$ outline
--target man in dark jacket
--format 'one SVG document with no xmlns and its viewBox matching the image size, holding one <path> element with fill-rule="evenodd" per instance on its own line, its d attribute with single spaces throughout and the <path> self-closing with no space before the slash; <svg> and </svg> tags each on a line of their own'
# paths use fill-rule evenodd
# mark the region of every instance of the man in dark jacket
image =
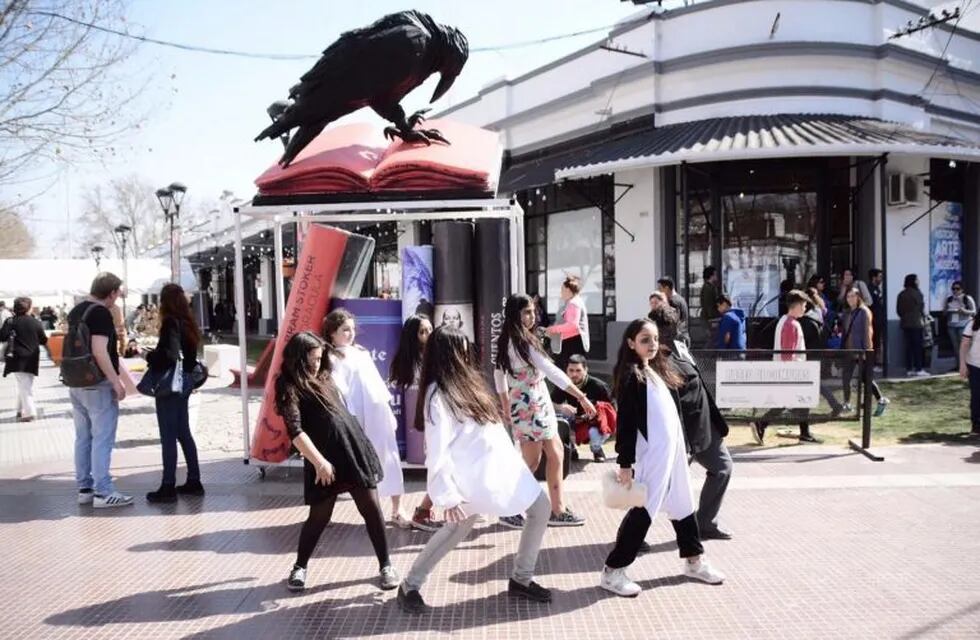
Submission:
<svg viewBox="0 0 980 640">
<path fill-rule="evenodd" d="M 650 312 L 651 320 L 658 326 L 661 346 L 670 349 L 672 362 L 684 378 L 684 384 L 678 391 L 680 398 L 681 416 L 689 454 L 708 472 L 701 492 L 697 516 L 701 539 L 731 539 L 733 534 L 718 523 L 718 514 L 733 470 L 733 461 L 723 439 L 729 432 L 728 424 L 721 414 L 710 391 L 704 382 L 697 366 L 686 345 L 678 338 L 678 314 L 671 307 L 662 307 Z"/>
</svg>

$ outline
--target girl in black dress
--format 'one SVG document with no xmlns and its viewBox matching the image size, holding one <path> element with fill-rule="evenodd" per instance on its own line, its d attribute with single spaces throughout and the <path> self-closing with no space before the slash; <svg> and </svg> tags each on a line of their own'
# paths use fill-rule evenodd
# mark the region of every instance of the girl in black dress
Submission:
<svg viewBox="0 0 980 640">
<path fill-rule="evenodd" d="M 377 484 L 382 477 L 382 467 L 375 451 L 355 419 L 348 411 L 331 378 L 328 359 L 323 357 L 325 342 L 313 332 L 305 331 L 293 336 L 284 349 L 282 367 L 275 386 L 276 410 L 283 418 L 293 444 L 304 457 L 304 498 L 311 511 L 301 530 L 296 562 L 289 575 L 287 586 L 292 592 L 305 589 L 307 564 L 325 527 L 329 523 L 337 497 L 341 493 L 349 493 L 364 521 L 380 565 L 380 587 L 387 590 L 396 588 L 401 580 L 390 561 L 385 533 L 384 520 L 376 489 Z"/>
</svg>

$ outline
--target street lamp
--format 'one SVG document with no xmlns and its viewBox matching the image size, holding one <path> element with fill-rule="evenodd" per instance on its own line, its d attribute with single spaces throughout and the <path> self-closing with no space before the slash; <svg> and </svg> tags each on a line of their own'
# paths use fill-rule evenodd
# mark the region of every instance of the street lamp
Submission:
<svg viewBox="0 0 980 640">
<path fill-rule="evenodd" d="M 103 246 L 99 245 L 93 245 L 90 250 L 96 264 L 97 270 L 99 270 L 101 261 L 102 255 L 105 250 Z"/>
<path fill-rule="evenodd" d="M 170 227 L 170 245 L 171 281 L 177 283 L 180 271 L 179 258 L 179 228 L 178 224 L 180 212 L 180 207 L 187 190 L 186 186 L 179 182 L 173 182 L 169 186 L 157 189 L 155 193 Z"/>
<path fill-rule="evenodd" d="M 128 286 L 128 268 L 126 247 L 128 236 L 132 231 L 132 227 L 124 224 L 120 224 L 114 228 L 114 232 L 118 237 L 121 249 L 121 256 L 123 264 L 123 272 L 124 292 Z M 127 312 L 126 305 L 126 295 L 123 295 L 123 313 L 125 318 Z"/>
</svg>

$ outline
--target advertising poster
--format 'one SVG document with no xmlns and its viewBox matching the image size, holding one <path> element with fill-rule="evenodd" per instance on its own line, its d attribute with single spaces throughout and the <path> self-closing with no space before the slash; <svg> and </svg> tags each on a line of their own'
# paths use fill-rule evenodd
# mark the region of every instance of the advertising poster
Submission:
<svg viewBox="0 0 980 640">
<path fill-rule="evenodd" d="M 716 402 L 719 408 L 733 409 L 740 408 L 816 408 L 819 402 L 820 362 L 726 361 L 718 361 L 716 372 Z"/>
<path fill-rule="evenodd" d="M 467 222 L 441 221 L 432 225 L 434 252 L 435 295 L 435 308 L 433 322 L 435 327 L 446 325 L 460 329 L 471 341 L 475 339 L 475 331 L 473 313 L 473 225 Z"/>
<path fill-rule="evenodd" d="M 497 343 L 503 328 L 504 309 L 507 298 L 510 294 L 509 233 L 509 222 L 505 220 L 481 220 L 476 223 L 475 234 L 475 249 L 473 272 L 475 276 L 476 299 L 475 320 L 476 340 L 484 373 L 491 386 L 493 381 L 493 370 L 497 361 Z"/>
<path fill-rule="evenodd" d="M 931 311 L 942 311 L 946 299 L 951 293 L 952 282 L 962 279 L 962 235 L 963 213 L 961 203 L 946 203 L 942 214 L 933 218 L 933 223 L 930 230 L 930 256 L 929 307 Z"/>
<path fill-rule="evenodd" d="M 413 315 L 420 313 L 432 318 L 434 311 L 435 290 L 433 272 L 433 247 L 429 245 L 409 246 L 403 248 L 401 256 L 402 260 L 402 318 L 403 322 Z"/>
</svg>

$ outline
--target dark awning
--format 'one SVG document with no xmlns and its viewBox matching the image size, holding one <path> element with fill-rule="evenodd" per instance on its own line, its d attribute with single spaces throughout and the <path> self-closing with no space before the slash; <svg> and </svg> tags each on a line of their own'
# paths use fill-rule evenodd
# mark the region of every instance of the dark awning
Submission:
<svg viewBox="0 0 980 640">
<path fill-rule="evenodd" d="M 975 162 L 980 161 L 980 145 L 963 139 L 920 131 L 907 125 L 856 116 L 807 114 L 783 114 L 779 115 L 737 116 L 673 124 L 599 143 L 572 155 L 565 166 L 558 166 L 562 157 L 550 163 L 555 169 L 554 179 L 583 178 L 618 171 L 693 162 L 794 157 L 832 156 L 871 156 L 896 153 L 955 159 Z"/>
</svg>

